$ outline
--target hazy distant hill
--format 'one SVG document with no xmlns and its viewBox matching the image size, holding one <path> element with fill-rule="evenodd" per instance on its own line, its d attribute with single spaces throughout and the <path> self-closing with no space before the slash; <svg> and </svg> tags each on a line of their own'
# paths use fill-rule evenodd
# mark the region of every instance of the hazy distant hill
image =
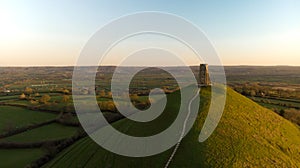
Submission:
<svg viewBox="0 0 300 168">
<path fill-rule="evenodd" d="M 290 122 L 282 118 L 273 112 L 262 107 L 232 90 L 228 88 L 227 102 L 223 116 L 217 128 L 211 137 L 203 143 L 198 143 L 198 137 L 206 116 L 209 105 L 210 92 L 208 88 L 201 89 L 201 99 L 199 115 L 192 129 L 183 140 L 175 156 L 169 167 L 263 167 L 300 167 L 300 132 L 299 128 Z M 120 156 L 107 151 L 100 147 L 89 138 L 84 138 L 62 152 L 52 161 L 44 167 L 97 167 L 101 168 L 108 167 L 147 167 L 151 168 L 158 167 L 164 167 L 172 152 L 173 148 L 163 153 L 154 156 L 142 158 L 133 158 Z M 147 133 L 143 127 L 133 127 L 131 121 L 124 119 L 113 124 L 116 128 L 129 134 L 136 132 L 143 134 L 153 134 L 162 130 L 174 120 L 176 116 L 175 112 L 178 108 L 178 101 L 179 91 L 168 95 L 167 110 L 157 119 L 147 126 Z"/>
</svg>

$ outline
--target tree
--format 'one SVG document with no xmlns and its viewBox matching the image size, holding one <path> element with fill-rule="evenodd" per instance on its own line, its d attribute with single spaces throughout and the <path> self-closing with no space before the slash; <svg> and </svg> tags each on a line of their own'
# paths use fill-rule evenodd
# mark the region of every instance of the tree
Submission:
<svg viewBox="0 0 300 168">
<path fill-rule="evenodd" d="M 26 87 L 24 91 L 24 93 L 28 95 L 32 94 L 33 90 L 32 88 Z"/>
<path fill-rule="evenodd" d="M 282 109 L 279 111 L 279 115 L 281 116 L 284 116 L 285 111 L 286 110 Z"/>
<path fill-rule="evenodd" d="M 69 94 L 70 92 L 68 89 L 64 89 L 63 92 L 65 94 Z"/>
<path fill-rule="evenodd" d="M 250 96 L 253 97 L 257 94 L 256 93 L 255 90 L 251 90 L 250 92 Z"/>
<path fill-rule="evenodd" d="M 300 111 L 293 108 L 289 109 L 286 109 L 284 114 L 284 118 L 285 118 L 293 122 L 294 123 L 298 124 L 300 127 Z"/>
<path fill-rule="evenodd" d="M 104 111 L 108 111 L 115 112 L 117 110 L 115 105 L 113 101 L 101 101 L 103 102 L 99 102 L 98 104 L 101 110 Z"/>
<path fill-rule="evenodd" d="M 107 97 L 111 99 L 112 97 L 112 92 L 110 90 L 107 94 Z"/>
<path fill-rule="evenodd" d="M 31 100 L 30 99 L 30 103 L 33 104 L 37 104 L 38 102 L 39 101 Z"/>
<path fill-rule="evenodd" d="M 101 98 L 102 97 L 105 97 L 106 94 L 104 90 L 100 90 L 99 94 Z"/>
<path fill-rule="evenodd" d="M 139 101 L 139 96 L 136 94 L 131 94 L 130 96 L 131 100 L 135 102 Z"/>
<path fill-rule="evenodd" d="M 111 101 L 108 101 L 107 104 L 107 110 L 113 112 L 117 111 L 116 110 L 115 104 Z"/>
<path fill-rule="evenodd" d="M 48 95 L 46 94 L 41 97 L 40 102 L 45 104 L 52 98 Z"/>
<path fill-rule="evenodd" d="M 19 97 L 19 99 L 23 99 L 21 100 L 26 99 L 26 96 L 23 92 Z"/>
<path fill-rule="evenodd" d="M 62 102 L 67 103 L 69 101 L 70 97 L 67 95 L 63 95 L 62 100 Z"/>
<path fill-rule="evenodd" d="M 102 111 L 103 109 L 103 111 L 107 109 L 106 104 L 102 101 L 98 103 L 98 107 L 99 106 Z"/>
</svg>

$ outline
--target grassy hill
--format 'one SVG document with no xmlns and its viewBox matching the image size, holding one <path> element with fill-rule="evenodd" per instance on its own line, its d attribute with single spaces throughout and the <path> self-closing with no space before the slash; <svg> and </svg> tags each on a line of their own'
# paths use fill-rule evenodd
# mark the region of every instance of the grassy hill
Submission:
<svg viewBox="0 0 300 168">
<path fill-rule="evenodd" d="M 210 92 L 210 88 L 203 88 L 201 91 L 199 114 L 192 129 L 183 140 L 169 167 L 185 167 L 189 168 L 196 167 L 300 167 L 300 129 L 296 126 L 273 112 L 260 106 L 252 101 L 228 88 L 226 107 L 220 122 L 217 128 L 209 139 L 202 143 L 198 143 L 198 137 L 206 117 L 209 106 Z M 153 156 L 141 158 L 136 158 L 126 157 L 114 154 L 100 147 L 88 137 L 79 141 L 59 154 L 59 155 L 44 167 L 97 167 L 101 168 L 110 167 L 144 167 L 159 168 L 164 167 L 172 152 L 173 148 L 160 154 Z M 155 134 L 167 128 L 174 120 L 179 107 L 179 91 L 169 95 L 166 109 L 162 115 L 155 120 L 145 124 L 138 123 L 125 119 L 116 122 L 112 125 L 117 129 L 130 135 L 142 136 Z"/>
</svg>

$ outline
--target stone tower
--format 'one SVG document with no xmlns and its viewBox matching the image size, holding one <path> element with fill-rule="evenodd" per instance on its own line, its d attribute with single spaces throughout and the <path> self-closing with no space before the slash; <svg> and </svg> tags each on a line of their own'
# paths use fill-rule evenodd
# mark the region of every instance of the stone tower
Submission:
<svg viewBox="0 0 300 168">
<path fill-rule="evenodd" d="M 200 64 L 199 77 L 199 85 L 202 86 L 206 86 L 210 85 L 210 80 L 208 70 L 208 65 L 206 64 Z"/>
</svg>

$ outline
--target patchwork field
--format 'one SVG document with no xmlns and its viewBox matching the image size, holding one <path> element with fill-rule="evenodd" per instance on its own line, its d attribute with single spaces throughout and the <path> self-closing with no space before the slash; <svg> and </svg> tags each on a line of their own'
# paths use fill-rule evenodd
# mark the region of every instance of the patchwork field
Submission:
<svg viewBox="0 0 300 168">
<path fill-rule="evenodd" d="M 57 115 L 49 113 L 40 112 L 29 110 L 24 108 L 9 106 L 0 106 L 0 132 L 3 133 L 9 130 L 19 128 L 21 127 L 39 123 L 44 122 L 57 117 Z"/>
<path fill-rule="evenodd" d="M 45 152 L 41 149 L 0 149 L 0 163 L 2 168 L 10 168 L 14 167 L 17 168 L 21 168 L 25 167 L 29 163 L 37 159 L 42 156 Z"/>
<path fill-rule="evenodd" d="M 27 166 L 31 163 L 51 155 L 55 150 L 55 146 L 63 144 L 69 144 L 63 140 L 69 140 L 79 135 L 79 127 L 77 117 L 67 113 L 60 112 L 67 104 L 58 103 L 58 107 L 52 107 L 46 104 L 33 104 L 27 100 L 20 100 L 18 96 L 0 96 L 0 114 L 0 168 L 9 168 L 13 167 L 20 168 Z M 42 106 L 43 108 L 48 109 L 46 111 L 41 108 L 36 108 Z M 33 108 L 35 110 L 30 110 L 29 108 Z M 60 142 L 57 144 L 54 142 Z"/>
<path fill-rule="evenodd" d="M 21 142 L 25 143 L 30 142 L 35 142 L 46 141 L 57 140 L 67 138 L 72 136 L 75 135 L 79 128 L 66 126 L 56 123 L 52 123 L 54 124 L 51 124 L 40 127 L 12 136 L 0 140 L 0 142 Z"/>
</svg>

